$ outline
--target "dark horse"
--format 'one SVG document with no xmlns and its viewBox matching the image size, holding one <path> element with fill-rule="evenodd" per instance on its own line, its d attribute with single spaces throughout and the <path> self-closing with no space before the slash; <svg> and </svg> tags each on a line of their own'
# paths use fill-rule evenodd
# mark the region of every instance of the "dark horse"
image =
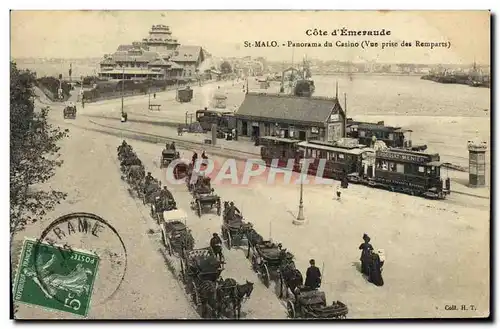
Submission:
<svg viewBox="0 0 500 329">
<path fill-rule="evenodd" d="M 233 306 L 232 307 L 233 312 L 236 319 L 240 319 L 241 313 L 241 307 L 244 300 L 250 298 L 251 294 L 253 290 L 254 283 L 250 282 L 247 280 L 245 284 L 238 284 L 232 277 L 227 279 L 222 282 L 220 290 L 222 299 L 223 310 L 229 306 Z"/>
<path fill-rule="evenodd" d="M 247 230 L 246 232 L 248 243 L 248 249 L 247 256 L 245 257 L 249 258 L 250 256 L 250 251 L 251 247 L 261 244 L 265 241 L 264 240 L 262 236 L 252 228 L 252 229 Z"/>
<path fill-rule="evenodd" d="M 289 288 L 294 294 L 297 288 L 303 286 L 303 277 L 300 271 L 295 267 L 295 263 L 292 261 L 290 261 L 281 266 L 280 267 L 280 281 L 281 279 L 280 286 L 280 293 L 279 297 L 282 298 L 283 296 L 283 287 L 286 292 L 286 297 L 290 296 L 289 295 Z"/>
</svg>

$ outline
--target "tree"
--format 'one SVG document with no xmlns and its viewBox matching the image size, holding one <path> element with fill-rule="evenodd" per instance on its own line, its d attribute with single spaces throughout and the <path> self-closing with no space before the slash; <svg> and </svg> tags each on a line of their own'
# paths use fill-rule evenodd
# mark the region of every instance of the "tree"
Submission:
<svg viewBox="0 0 500 329">
<path fill-rule="evenodd" d="M 39 220 L 56 205 L 66 198 L 67 194 L 63 192 L 54 190 L 42 185 L 54 176 L 56 169 L 62 165 L 63 161 L 59 159 L 59 149 L 58 142 L 67 137 L 69 131 L 61 129 L 48 123 L 49 106 L 35 111 L 33 86 L 35 82 L 35 75 L 31 72 L 18 70 L 15 62 L 10 62 L 10 128 L 11 132 L 10 145 L 10 227 L 11 241 L 15 233 L 21 231 L 29 224 Z"/>
<path fill-rule="evenodd" d="M 223 61 L 220 66 L 220 70 L 222 74 L 229 74 L 233 72 L 232 68 L 230 63 L 226 61 Z"/>
</svg>

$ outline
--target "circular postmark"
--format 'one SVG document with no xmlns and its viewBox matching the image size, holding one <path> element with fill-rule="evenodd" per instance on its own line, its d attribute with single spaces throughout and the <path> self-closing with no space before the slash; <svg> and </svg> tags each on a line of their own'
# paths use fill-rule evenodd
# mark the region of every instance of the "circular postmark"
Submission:
<svg viewBox="0 0 500 329">
<path fill-rule="evenodd" d="M 34 274 L 41 289 L 47 298 L 62 303 L 67 307 L 80 310 L 82 302 L 89 306 L 91 300 L 93 306 L 105 303 L 118 291 L 125 277 L 127 266 L 127 251 L 124 243 L 118 232 L 109 222 L 97 215 L 85 212 L 78 212 L 61 216 L 52 222 L 42 233 L 33 247 Z"/>
</svg>

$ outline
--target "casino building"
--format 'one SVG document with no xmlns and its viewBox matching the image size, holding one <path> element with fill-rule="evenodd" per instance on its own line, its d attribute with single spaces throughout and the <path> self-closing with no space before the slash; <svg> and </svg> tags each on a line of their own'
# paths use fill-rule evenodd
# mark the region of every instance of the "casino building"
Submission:
<svg viewBox="0 0 500 329">
<path fill-rule="evenodd" d="M 197 78 L 199 65 L 210 55 L 200 46 L 181 45 L 176 38 L 173 37 L 169 26 L 163 25 L 153 25 L 148 36 L 141 41 L 130 44 L 120 45 L 113 54 L 105 55 L 103 59 L 100 63 L 99 78 L 104 79 L 125 79 L 144 80 L 148 79 L 165 80 L 188 80 Z"/>
</svg>

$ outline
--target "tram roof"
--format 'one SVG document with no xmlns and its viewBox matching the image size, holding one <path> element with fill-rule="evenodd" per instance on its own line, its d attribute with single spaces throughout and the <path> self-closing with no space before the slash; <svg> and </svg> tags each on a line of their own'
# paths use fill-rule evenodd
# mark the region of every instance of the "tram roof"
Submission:
<svg viewBox="0 0 500 329">
<path fill-rule="evenodd" d="M 264 137 L 259 137 L 260 140 L 264 140 L 273 141 L 279 143 L 297 143 L 301 141 L 296 139 L 285 138 L 270 136 L 262 136 Z"/>
<path fill-rule="evenodd" d="M 306 141 L 305 141 L 298 143 L 299 148 L 300 147 L 328 151 L 332 151 L 342 153 L 350 154 L 359 155 L 366 152 L 373 152 L 373 149 L 367 147 L 359 148 L 345 148 L 335 147 L 334 145 L 328 146 L 330 145 L 324 145 L 311 143 Z"/>
</svg>

